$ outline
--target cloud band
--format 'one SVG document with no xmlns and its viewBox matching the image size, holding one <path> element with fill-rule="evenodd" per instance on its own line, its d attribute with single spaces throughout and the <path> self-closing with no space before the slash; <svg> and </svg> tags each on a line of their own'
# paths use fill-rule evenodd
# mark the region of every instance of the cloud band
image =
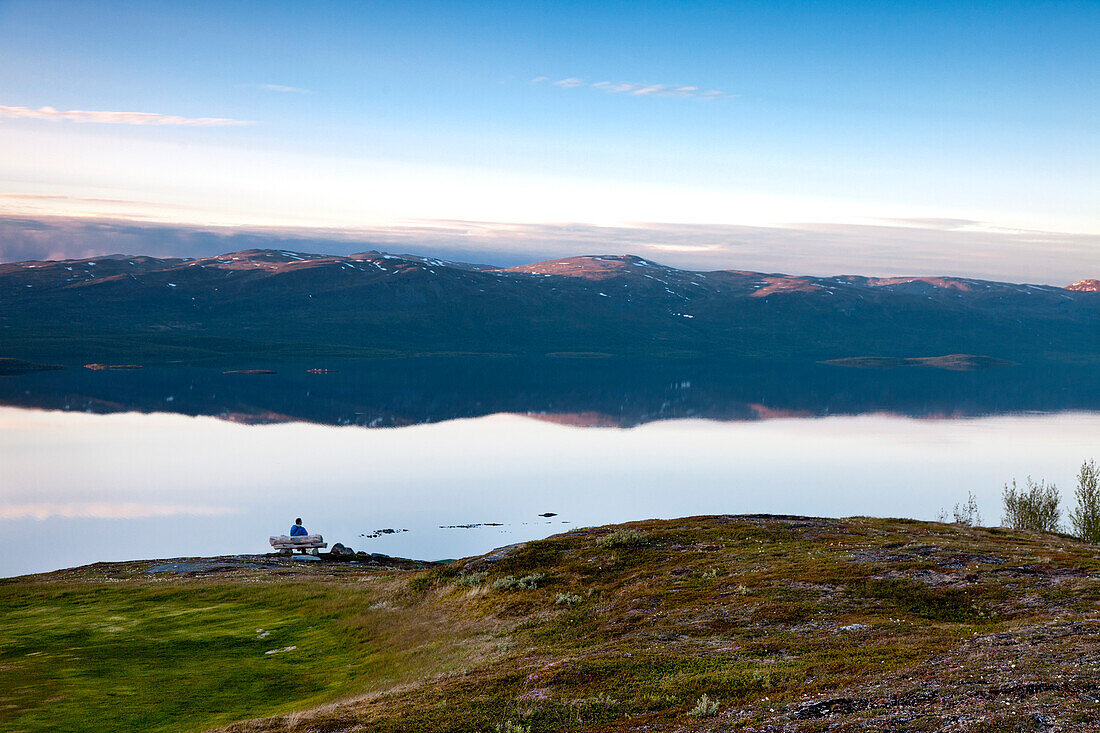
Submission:
<svg viewBox="0 0 1100 733">
<path fill-rule="evenodd" d="M 195 118 L 155 113 L 106 111 L 60 110 L 47 106 L 36 109 L 25 107 L 0 105 L 0 118 L 27 119 L 37 119 L 55 122 L 62 121 L 85 123 L 138 125 L 210 127 L 217 126 L 246 126 L 256 124 L 255 122 L 227 118 L 205 117 Z"/>
<path fill-rule="evenodd" d="M 627 82 L 602 81 L 590 83 L 575 77 L 567 77 L 556 81 L 544 76 L 533 78 L 531 84 L 549 83 L 554 86 L 567 89 L 582 87 L 588 87 L 612 94 L 623 94 L 631 96 L 658 96 L 702 99 L 733 98 L 739 95 L 716 89 L 704 89 L 696 86 L 661 84 L 642 84 Z"/>
</svg>

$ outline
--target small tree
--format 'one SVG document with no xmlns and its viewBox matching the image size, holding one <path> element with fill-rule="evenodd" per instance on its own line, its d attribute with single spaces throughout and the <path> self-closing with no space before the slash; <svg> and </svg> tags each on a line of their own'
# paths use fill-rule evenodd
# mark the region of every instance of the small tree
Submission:
<svg viewBox="0 0 1100 733">
<path fill-rule="evenodd" d="M 968 491 L 968 501 L 964 504 L 956 503 L 953 510 L 954 522 L 965 526 L 982 526 L 982 520 L 977 503 L 976 499 L 972 493 Z"/>
<path fill-rule="evenodd" d="M 1047 484 L 1043 479 L 1036 483 L 1029 475 L 1026 480 L 1026 488 L 1018 489 L 1014 478 L 1011 488 L 1006 484 L 1002 493 L 1003 507 L 1003 524 L 1011 528 L 1047 532 L 1058 532 L 1060 523 L 1060 493 L 1054 483 Z"/>
<path fill-rule="evenodd" d="M 1082 463 L 1077 479 L 1078 481 L 1075 493 L 1077 505 L 1069 514 L 1070 521 L 1075 535 L 1086 542 L 1100 543 L 1100 485 L 1100 470 L 1093 459 Z"/>
</svg>

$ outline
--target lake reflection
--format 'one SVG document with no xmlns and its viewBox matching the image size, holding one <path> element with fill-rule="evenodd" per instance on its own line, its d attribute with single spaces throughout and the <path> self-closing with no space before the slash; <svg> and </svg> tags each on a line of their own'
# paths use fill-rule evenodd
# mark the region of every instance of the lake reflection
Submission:
<svg viewBox="0 0 1100 733">
<path fill-rule="evenodd" d="M 253 363 L 203 367 L 153 366 L 131 371 L 89 370 L 78 365 L 62 370 L 0 378 L 0 405 L 100 413 L 135 411 L 207 415 L 248 423 L 300 421 L 373 427 L 392 427 L 510 412 L 541 415 L 565 423 L 629 427 L 657 420 L 684 418 L 739 420 L 884 412 L 913 416 L 979 416 L 1034 411 L 1100 410 L 1100 370 L 1093 365 L 1017 365 L 969 372 L 913 367 L 890 369 L 858 369 L 811 363 L 645 361 L 610 359 L 424 359 L 307 363 Z M 310 366 L 331 368 L 323 374 L 309 372 Z M 223 373 L 262 369 L 262 374 Z"/>
<path fill-rule="evenodd" d="M 385 430 L 292 423 L 252 426 L 206 417 L 131 413 L 96 415 L 0 407 L 0 519 L 24 540 L 0 556 L 0 575 L 8 576 L 106 560 L 266 552 L 268 535 L 286 532 L 295 515 L 304 517 L 307 528 L 360 550 L 424 558 L 460 557 L 577 527 L 653 517 L 762 512 L 833 516 L 866 515 L 931 518 L 974 492 L 988 524 L 999 522 L 1001 483 L 1030 474 L 1057 482 L 1068 502 L 1079 462 L 1097 454 L 1100 413 L 1086 412 L 948 420 L 875 415 L 737 422 L 689 419 L 652 422 L 630 430 L 575 427 L 513 415 L 497 415 Z M 371 538 L 359 536 L 380 528 L 407 528 L 410 532 Z M 491 523 L 503 525 L 443 530 L 440 525 Z"/>
</svg>

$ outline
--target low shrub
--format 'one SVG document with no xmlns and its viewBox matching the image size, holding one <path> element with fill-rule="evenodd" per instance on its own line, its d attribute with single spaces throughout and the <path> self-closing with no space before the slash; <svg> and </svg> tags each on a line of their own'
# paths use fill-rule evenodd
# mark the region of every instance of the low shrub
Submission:
<svg viewBox="0 0 1100 733">
<path fill-rule="evenodd" d="M 530 726 L 527 726 L 509 721 L 504 721 L 506 722 L 496 724 L 495 729 L 496 733 L 530 733 Z"/>
<path fill-rule="evenodd" d="M 704 694 L 697 700 L 695 707 L 687 713 L 691 716 L 702 717 L 711 717 L 717 714 L 719 703 L 717 700 L 711 700 L 708 695 Z"/>
<path fill-rule="evenodd" d="M 892 579 L 873 579 L 865 581 L 860 593 L 864 597 L 881 599 L 898 608 L 931 620 L 958 622 L 971 621 L 986 617 L 987 613 L 978 603 L 981 594 L 975 589 L 972 595 L 966 588 L 947 587 L 943 588 L 932 587 L 907 579 L 894 578 Z"/>
<path fill-rule="evenodd" d="M 558 593 L 555 602 L 556 605 L 577 605 L 583 602 L 583 599 L 578 595 L 572 594 Z"/>
<path fill-rule="evenodd" d="M 545 578 L 545 573 L 537 572 L 517 579 L 515 576 L 505 576 L 494 581 L 492 585 L 492 589 L 503 590 L 530 590 L 538 588 L 539 583 Z"/>
<path fill-rule="evenodd" d="M 571 704 L 578 707 L 593 708 L 610 708 L 618 706 L 620 704 L 618 700 L 603 693 L 600 693 L 595 696 L 590 698 L 582 698 L 573 700 Z"/>
<path fill-rule="evenodd" d="M 966 526 L 978 527 L 982 526 L 982 520 L 976 499 L 972 493 L 968 491 L 968 501 L 964 504 L 955 504 L 953 511 L 953 515 L 954 523 Z"/>
<path fill-rule="evenodd" d="M 618 529 L 596 539 L 596 545 L 603 548 L 619 548 L 644 546 L 648 542 L 644 534 L 632 529 Z"/>
<path fill-rule="evenodd" d="M 1060 494 L 1055 484 L 1047 484 L 1041 479 L 1037 484 L 1029 475 L 1026 479 L 1026 488 L 1018 489 L 1014 479 L 1010 488 L 1006 483 L 1002 494 L 1003 508 L 1002 523 L 1011 528 L 1047 532 L 1058 532 L 1060 523 Z"/>
<path fill-rule="evenodd" d="M 412 577 L 409 581 L 409 587 L 415 591 L 424 591 L 430 588 L 438 579 L 436 575 L 432 573 L 424 573 Z"/>
<path fill-rule="evenodd" d="M 764 601 L 753 609 L 751 618 L 756 623 L 761 623 L 769 625 L 777 624 L 794 625 L 810 619 L 818 609 L 815 604 L 808 602 L 772 602 Z"/>
<path fill-rule="evenodd" d="M 409 587 L 415 591 L 425 591 L 442 582 L 447 583 L 457 576 L 457 572 L 455 568 L 447 566 L 437 566 L 424 572 L 420 572 L 409 579 Z"/>
<path fill-rule="evenodd" d="M 488 574 L 487 572 L 473 572 L 469 573 L 462 573 L 452 581 L 455 585 L 471 587 L 481 586 Z"/>
</svg>

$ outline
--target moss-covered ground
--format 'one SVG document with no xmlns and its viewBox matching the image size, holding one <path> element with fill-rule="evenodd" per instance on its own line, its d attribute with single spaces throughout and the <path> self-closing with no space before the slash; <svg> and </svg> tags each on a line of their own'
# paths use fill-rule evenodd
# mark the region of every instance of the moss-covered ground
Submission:
<svg viewBox="0 0 1100 733">
<path fill-rule="evenodd" d="M 221 567 L 185 573 L 148 573 L 152 563 L 101 565 L 0 582 L 0 728 L 7 730 L 199 730 L 223 725 L 234 731 L 989 730 L 1100 730 L 1100 551 L 1066 537 L 903 520 L 730 516 L 644 522 L 580 530 L 442 566 L 279 563 Z"/>
</svg>

